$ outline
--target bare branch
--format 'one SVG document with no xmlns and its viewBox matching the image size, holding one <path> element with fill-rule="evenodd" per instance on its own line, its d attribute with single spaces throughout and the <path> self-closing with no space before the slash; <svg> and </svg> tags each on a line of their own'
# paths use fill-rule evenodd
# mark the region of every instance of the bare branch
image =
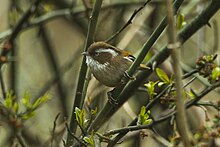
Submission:
<svg viewBox="0 0 220 147">
<path fill-rule="evenodd" d="M 134 11 L 133 13 L 127 22 L 113 35 L 108 39 L 104 41 L 106 42 L 110 42 L 118 35 L 126 28 L 131 24 L 132 24 L 132 22 L 135 16 L 148 4 L 151 0 L 147 0 L 141 7 L 135 10 Z"/>
</svg>

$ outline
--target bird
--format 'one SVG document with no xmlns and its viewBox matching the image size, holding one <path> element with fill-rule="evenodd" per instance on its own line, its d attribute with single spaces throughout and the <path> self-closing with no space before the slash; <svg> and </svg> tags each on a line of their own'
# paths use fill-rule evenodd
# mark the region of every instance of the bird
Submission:
<svg viewBox="0 0 220 147">
<path fill-rule="evenodd" d="M 81 53 L 86 56 L 86 63 L 89 68 L 90 68 L 92 73 L 97 80 L 104 85 L 108 87 L 115 87 L 120 83 L 123 76 L 126 75 L 128 76 L 127 72 L 126 72 L 130 66 L 131 66 L 135 59 L 135 58 L 130 52 L 122 50 L 116 47 L 104 42 L 100 41 L 92 43 L 88 48 L 86 52 Z"/>
</svg>

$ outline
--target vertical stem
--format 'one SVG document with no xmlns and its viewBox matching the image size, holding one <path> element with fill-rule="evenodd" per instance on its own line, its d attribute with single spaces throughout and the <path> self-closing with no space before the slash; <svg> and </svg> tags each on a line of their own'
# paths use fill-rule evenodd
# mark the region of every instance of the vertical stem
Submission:
<svg viewBox="0 0 220 147">
<path fill-rule="evenodd" d="M 75 96 L 74 105 L 73 103 L 71 118 L 70 125 L 70 129 L 74 134 L 76 131 L 77 125 L 75 117 L 75 108 L 77 107 L 81 109 L 82 108 L 85 97 L 86 88 L 84 87 L 87 87 L 85 83 L 86 79 L 87 71 L 86 61 L 86 57 L 83 57 L 83 59 L 79 75 L 80 76 L 78 82 L 76 91 Z M 89 23 L 88 31 L 84 51 L 88 50 L 87 49 L 94 40 L 94 36 L 96 28 L 98 18 L 102 3 L 103 0 L 96 0 Z M 67 137 L 67 141 L 66 146 L 69 147 L 73 144 L 74 138 L 72 138 L 71 134 L 68 133 Z"/>
<path fill-rule="evenodd" d="M 186 113 L 184 105 L 184 101 L 182 89 L 182 85 L 183 85 L 181 77 L 182 77 L 182 73 L 180 65 L 180 48 L 178 48 L 178 44 L 177 39 L 176 29 L 174 21 L 174 16 L 172 4 L 171 0 L 167 0 L 167 11 L 168 33 L 168 38 L 169 42 L 168 47 L 171 51 L 171 56 L 173 63 L 173 68 L 175 77 L 176 97 L 177 116 L 176 117 L 177 128 L 182 140 L 185 147 L 191 147 L 191 138 L 187 123 L 186 117 Z"/>
<path fill-rule="evenodd" d="M 0 82 L 2 93 L 3 99 L 6 99 L 6 89 L 4 80 L 3 75 L 3 73 L 0 66 Z"/>
<path fill-rule="evenodd" d="M 16 90 L 17 86 L 17 62 L 16 60 L 11 62 L 10 79 L 11 77 L 10 82 L 10 88 L 8 89 L 11 89 L 14 93 L 15 96 L 17 93 L 17 88 Z M 12 47 L 11 50 L 11 54 L 12 58 L 16 59 L 17 57 L 17 47 L 15 45 L 15 41 L 14 39 L 11 43 Z"/>
</svg>

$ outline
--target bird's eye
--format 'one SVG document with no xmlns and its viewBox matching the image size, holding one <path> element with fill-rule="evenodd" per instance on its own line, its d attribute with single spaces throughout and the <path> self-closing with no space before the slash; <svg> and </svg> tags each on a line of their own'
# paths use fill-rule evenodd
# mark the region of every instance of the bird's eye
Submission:
<svg viewBox="0 0 220 147">
<path fill-rule="evenodd" d="M 95 56 L 99 56 L 99 52 L 95 52 L 94 56 L 95 54 Z"/>
</svg>

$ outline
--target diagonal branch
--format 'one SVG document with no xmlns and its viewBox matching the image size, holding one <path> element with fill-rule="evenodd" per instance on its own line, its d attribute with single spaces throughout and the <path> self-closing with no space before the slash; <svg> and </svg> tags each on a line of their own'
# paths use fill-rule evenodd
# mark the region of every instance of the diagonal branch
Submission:
<svg viewBox="0 0 220 147">
<path fill-rule="evenodd" d="M 91 126 L 89 129 L 89 131 L 95 130 L 96 132 L 101 126 L 101 125 L 109 119 L 122 105 L 132 94 L 138 86 L 137 87 L 133 87 L 133 86 L 128 88 L 127 85 L 121 85 L 115 89 L 112 95 L 114 98 L 118 100 L 118 104 L 117 106 L 113 106 L 109 103 L 107 102 L 103 109 L 101 111 L 95 119 L 91 125 Z M 136 70 L 144 59 L 146 55 L 150 49 L 157 40 L 165 28 L 167 24 L 166 21 L 166 17 L 164 17 L 160 24 L 158 26 L 152 34 L 148 40 L 144 45 L 142 49 L 137 58 L 127 72 L 130 76 L 134 74 Z M 177 0 L 174 2 L 174 6 L 177 10 L 179 8 L 183 1 L 184 0 Z M 129 79 L 128 78 L 124 78 L 126 79 L 123 79 L 125 83 L 127 83 Z M 152 70 L 148 70 L 148 72 L 152 72 Z M 139 84 L 143 81 L 138 81 L 139 83 L 137 84 Z M 135 82 L 134 80 L 132 83 Z"/>
<path fill-rule="evenodd" d="M 151 0 L 147 0 L 141 7 L 135 10 L 129 19 L 121 28 L 121 29 L 118 30 L 115 34 L 108 38 L 105 42 L 110 42 L 119 34 L 126 28 L 131 24 L 132 24 L 132 22 L 135 16 L 148 4 Z"/>
<path fill-rule="evenodd" d="M 118 134 L 112 141 L 113 142 L 110 142 L 109 146 L 113 146 L 114 145 L 126 134 L 130 131 L 133 131 L 143 129 L 152 128 L 153 125 L 156 125 L 160 123 L 169 119 L 175 115 L 176 115 L 176 109 L 165 116 L 161 117 L 158 119 L 153 121 L 152 123 L 144 125 L 139 126 L 135 126 L 137 120 L 131 121 L 133 122 L 132 126 L 131 124 L 127 127 L 122 128 L 109 131 L 104 134 L 104 135 L 109 136 L 109 135 Z M 210 86 L 204 90 L 194 99 L 186 103 L 185 106 L 187 109 L 195 105 L 197 105 L 198 101 L 202 99 L 203 97 L 216 88 L 220 86 L 220 82 L 218 82 Z"/>
<path fill-rule="evenodd" d="M 220 8 L 220 1 L 218 0 L 212 0 L 206 9 L 205 9 L 181 31 L 180 32 L 178 35 L 178 37 L 181 41 L 181 43 L 183 43 L 187 41 L 190 37 L 202 27 L 208 23 L 208 22 L 211 18 Z M 144 71 L 138 74 L 135 81 L 133 81 L 129 83 L 121 96 L 124 98 L 129 97 L 131 96 L 133 91 L 135 91 L 140 84 L 144 79 L 148 78 L 153 71 L 151 70 L 149 71 Z M 147 65 L 149 66 L 153 64 L 151 63 L 157 63 L 157 65 L 160 65 L 162 63 L 169 57 L 170 53 L 170 52 L 167 47 L 164 47 L 160 52 L 151 58 Z M 119 140 L 127 133 L 126 131 L 116 136 L 115 140 Z M 131 126 L 136 124 L 136 120 L 134 120 L 128 125 Z M 109 117 L 111 116 L 107 116 L 107 118 Z M 187 108 L 189 104 L 190 105 L 189 103 L 187 106 Z"/>
</svg>

